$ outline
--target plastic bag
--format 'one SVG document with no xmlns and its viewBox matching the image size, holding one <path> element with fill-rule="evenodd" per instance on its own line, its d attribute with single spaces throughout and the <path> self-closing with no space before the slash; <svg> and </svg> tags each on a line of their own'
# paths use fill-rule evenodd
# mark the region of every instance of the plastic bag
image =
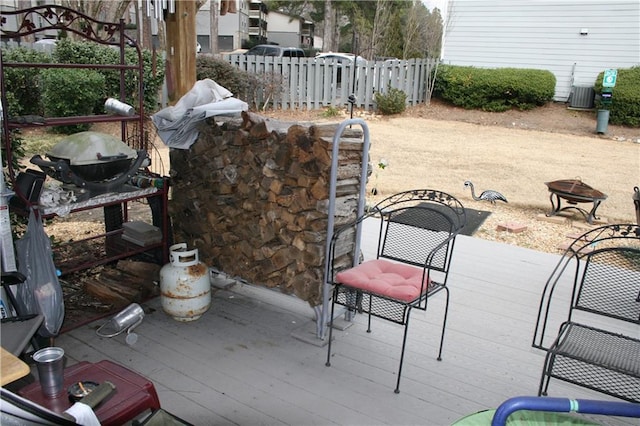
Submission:
<svg viewBox="0 0 640 426">
<path fill-rule="evenodd" d="M 26 278 L 25 282 L 18 287 L 17 301 L 25 313 L 39 313 L 44 316 L 44 320 L 38 332 L 42 337 L 53 337 L 57 335 L 62 325 L 64 317 L 64 301 L 62 289 L 58 280 L 52 256 L 50 241 L 44 230 L 41 216 L 36 214 L 33 207 L 30 213 L 27 230 L 23 237 L 15 243 L 18 265 L 18 269 Z"/>
</svg>

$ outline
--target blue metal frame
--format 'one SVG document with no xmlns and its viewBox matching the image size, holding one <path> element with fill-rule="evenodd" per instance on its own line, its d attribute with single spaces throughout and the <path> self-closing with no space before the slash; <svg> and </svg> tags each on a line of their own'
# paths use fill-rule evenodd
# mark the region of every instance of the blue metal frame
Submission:
<svg viewBox="0 0 640 426">
<path fill-rule="evenodd" d="M 524 410 L 554 412 L 591 414 L 640 418 L 640 404 L 623 402 L 562 398 L 540 397 L 526 397 L 515 397 L 505 401 L 499 406 L 494 415 L 492 422 L 492 426 L 501 426 L 505 425 L 509 416 L 516 411 Z"/>
</svg>

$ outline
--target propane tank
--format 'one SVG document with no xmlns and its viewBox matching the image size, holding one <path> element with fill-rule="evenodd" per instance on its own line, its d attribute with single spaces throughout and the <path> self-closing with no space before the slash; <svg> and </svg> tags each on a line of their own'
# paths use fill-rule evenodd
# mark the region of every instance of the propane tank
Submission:
<svg viewBox="0 0 640 426">
<path fill-rule="evenodd" d="M 186 322 L 197 320 L 209 309 L 211 302 L 211 287 L 207 265 L 199 261 L 198 249 L 187 250 L 186 242 L 170 246 L 170 262 L 161 268 L 160 275 L 161 302 L 163 310 L 177 321 Z"/>
</svg>

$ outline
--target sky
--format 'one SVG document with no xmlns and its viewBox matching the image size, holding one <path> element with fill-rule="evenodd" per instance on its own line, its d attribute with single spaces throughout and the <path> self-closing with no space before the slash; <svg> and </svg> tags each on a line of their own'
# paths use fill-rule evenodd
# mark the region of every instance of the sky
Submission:
<svg viewBox="0 0 640 426">
<path fill-rule="evenodd" d="M 446 7 L 446 1 L 448 0 L 422 0 L 422 1 L 426 6 L 427 8 L 431 10 L 435 7 L 438 7 L 443 12 Z"/>
</svg>

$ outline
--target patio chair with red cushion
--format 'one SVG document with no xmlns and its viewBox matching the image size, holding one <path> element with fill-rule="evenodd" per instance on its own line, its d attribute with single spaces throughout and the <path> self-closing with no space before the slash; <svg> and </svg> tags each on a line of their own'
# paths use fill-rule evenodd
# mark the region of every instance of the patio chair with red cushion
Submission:
<svg viewBox="0 0 640 426">
<path fill-rule="evenodd" d="M 367 332 L 371 332 L 371 318 L 376 317 L 405 326 L 395 391 L 399 394 L 399 389 L 410 316 L 413 309 L 427 310 L 429 298 L 441 292 L 445 293 L 445 305 L 437 359 L 441 360 L 449 301 L 447 280 L 456 238 L 466 222 L 465 210 L 460 202 L 453 196 L 438 190 L 420 189 L 394 194 L 381 201 L 351 223 L 340 228 L 334 233 L 330 246 L 328 281 L 333 287 L 327 359 L 326 365 L 330 366 L 332 347 L 332 334 L 337 305 L 344 306 L 347 320 L 357 313 L 368 313 L 368 325 Z M 359 232 L 354 232 L 354 228 L 361 227 L 365 220 L 379 222 L 376 258 L 360 263 L 359 242 L 355 241 Z"/>
</svg>

